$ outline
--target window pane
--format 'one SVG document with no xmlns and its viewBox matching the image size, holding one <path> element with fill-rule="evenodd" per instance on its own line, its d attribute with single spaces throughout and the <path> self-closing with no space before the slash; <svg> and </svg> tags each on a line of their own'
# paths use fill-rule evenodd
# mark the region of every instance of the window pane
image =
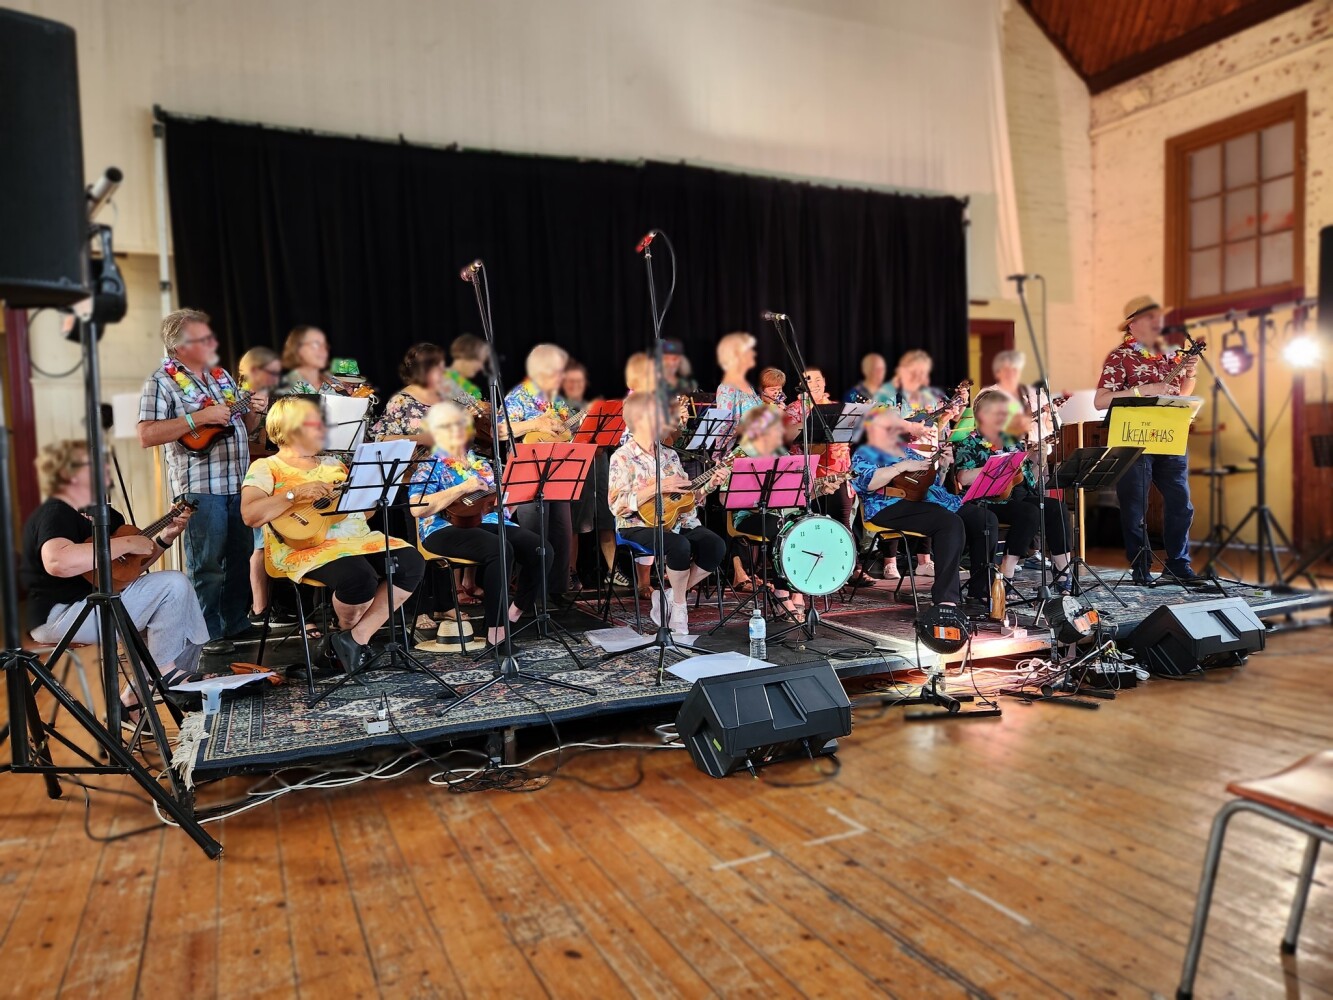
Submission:
<svg viewBox="0 0 1333 1000">
<path fill-rule="evenodd" d="M 1225 146 L 1225 181 L 1228 189 L 1251 183 L 1257 182 L 1257 141 L 1258 133 L 1249 133 L 1227 142 Z"/>
<path fill-rule="evenodd" d="M 1227 242 L 1249 238 L 1255 236 L 1257 221 L 1257 192 L 1255 188 L 1250 187 L 1228 192 L 1226 196 L 1225 237 Z"/>
<path fill-rule="evenodd" d="M 1216 194 L 1221 190 L 1221 147 L 1217 145 L 1192 152 L 1189 157 L 1190 180 L 1190 198 L 1198 198 Z"/>
<path fill-rule="evenodd" d="M 1190 226 L 1190 248 L 1213 246 L 1221 242 L 1221 224 L 1222 200 L 1219 196 L 1192 202 L 1191 207 Z"/>
<path fill-rule="evenodd" d="M 1192 252 L 1190 256 L 1189 297 L 1193 299 L 1215 295 L 1221 291 L 1220 269 L 1221 251 L 1219 247 L 1205 250 Z"/>
<path fill-rule="evenodd" d="M 1262 165 L 1262 172 L 1264 179 L 1294 172 L 1295 137 L 1294 132 L 1294 122 L 1289 121 L 1267 128 L 1261 133 Z"/>
<path fill-rule="evenodd" d="M 1266 232 L 1291 228 L 1294 224 L 1294 178 L 1289 176 L 1278 180 L 1264 183 L 1261 190 L 1261 210 L 1262 230 Z"/>
<path fill-rule="evenodd" d="M 1265 286 L 1289 283 L 1293 278 L 1293 233 L 1289 231 L 1275 233 L 1262 237 L 1261 256 L 1261 284 Z"/>
<path fill-rule="evenodd" d="M 1236 243 L 1229 243 L 1225 249 L 1225 273 L 1224 288 L 1227 293 L 1248 290 L 1256 287 L 1257 243 L 1252 239 Z"/>
</svg>

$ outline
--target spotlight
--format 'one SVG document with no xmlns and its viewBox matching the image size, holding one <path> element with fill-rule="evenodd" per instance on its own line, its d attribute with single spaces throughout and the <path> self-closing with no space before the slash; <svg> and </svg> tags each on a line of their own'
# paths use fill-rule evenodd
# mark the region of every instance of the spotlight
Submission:
<svg viewBox="0 0 1333 1000">
<path fill-rule="evenodd" d="M 1065 644 L 1074 644 L 1092 635 L 1100 619 L 1099 613 L 1094 609 L 1084 609 L 1076 598 L 1069 596 L 1063 596 L 1049 603 L 1046 612 L 1047 619 L 1059 642 Z"/>
<path fill-rule="evenodd" d="M 1245 332 L 1237 327 L 1224 335 L 1220 360 L 1221 367 L 1227 375 L 1236 376 L 1243 374 L 1251 368 L 1255 359 L 1249 349 Z"/>
<path fill-rule="evenodd" d="M 1318 366 L 1322 357 L 1322 346 L 1317 338 L 1307 333 L 1300 333 L 1288 342 L 1283 349 L 1283 357 L 1287 364 L 1296 369 L 1308 369 Z"/>
<path fill-rule="evenodd" d="M 915 624 L 916 634 L 920 641 L 930 649 L 939 653 L 952 653 L 962 648 L 969 641 L 969 626 L 965 615 L 958 607 L 950 605 L 932 607 L 921 614 Z"/>
</svg>

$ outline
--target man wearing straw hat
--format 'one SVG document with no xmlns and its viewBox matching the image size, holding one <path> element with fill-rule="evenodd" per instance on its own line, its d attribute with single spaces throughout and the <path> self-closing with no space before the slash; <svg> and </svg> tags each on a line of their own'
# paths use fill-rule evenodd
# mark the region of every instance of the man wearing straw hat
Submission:
<svg viewBox="0 0 1333 1000">
<path fill-rule="evenodd" d="M 1134 584 L 1151 586 L 1151 550 L 1144 525 L 1150 483 L 1156 485 L 1164 500 L 1163 530 L 1166 556 L 1166 579 L 1188 587 L 1207 586 L 1206 581 L 1195 575 L 1190 565 L 1189 536 L 1193 515 L 1188 478 L 1188 456 L 1143 454 L 1116 484 L 1124 545 Z M 1102 368 L 1094 403 L 1098 409 L 1107 409 L 1115 398 L 1147 396 L 1185 396 L 1193 394 L 1198 358 L 1190 358 L 1180 373 L 1168 379 L 1175 365 L 1163 333 L 1163 311 L 1151 296 L 1141 295 L 1127 302 L 1119 329 L 1123 335 L 1122 343 L 1109 353 Z"/>
</svg>

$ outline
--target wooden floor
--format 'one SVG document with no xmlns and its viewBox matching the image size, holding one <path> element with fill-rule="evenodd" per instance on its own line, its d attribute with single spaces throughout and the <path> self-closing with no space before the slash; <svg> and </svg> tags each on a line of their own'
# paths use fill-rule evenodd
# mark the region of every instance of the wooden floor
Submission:
<svg viewBox="0 0 1333 1000">
<path fill-rule="evenodd" d="M 82 996 L 655 996 L 1170 996 L 1174 992 L 1209 823 L 1232 778 L 1261 775 L 1333 742 L 1333 630 L 1278 635 L 1245 669 L 1194 683 L 1154 682 L 1094 711 L 1006 702 L 1002 720 L 906 723 L 901 710 L 859 709 L 836 776 L 823 782 L 815 764 L 786 765 L 757 780 L 704 778 L 681 750 L 648 752 L 643 783 L 627 791 L 600 791 L 563 779 L 534 794 L 454 794 L 425 782 L 426 767 L 396 781 L 295 794 L 212 827 L 226 854 L 210 863 L 179 830 L 160 830 L 105 845 L 85 839 L 83 798 L 72 785 L 64 802 L 48 801 L 40 778 L 0 775 L 0 996 Z M 1297 838 L 1242 817 L 1233 827 L 1198 985 L 1198 997 L 1328 997 L 1333 989 L 1333 864 L 1316 876 L 1299 957 L 1284 964 L 1277 951 L 1300 849 Z M 631 782 L 639 755 L 617 750 L 568 761 L 561 774 L 606 786 Z M 97 835 L 128 832 L 153 821 L 152 812 L 127 797 L 99 795 L 90 820 Z M 248 785 L 237 779 L 207 796 L 239 795 Z"/>
</svg>

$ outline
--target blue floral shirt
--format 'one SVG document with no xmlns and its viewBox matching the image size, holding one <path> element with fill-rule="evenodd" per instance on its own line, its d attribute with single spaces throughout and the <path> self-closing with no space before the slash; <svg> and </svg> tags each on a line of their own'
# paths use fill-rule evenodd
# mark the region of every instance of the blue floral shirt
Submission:
<svg viewBox="0 0 1333 1000">
<path fill-rule="evenodd" d="M 437 448 L 430 456 L 438 461 L 420 463 L 409 486 L 409 494 L 414 501 L 458 485 L 471 474 L 487 487 L 493 487 L 495 483 L 493 468 L 487 460 L 469 451 L 465 460 L 461 462 Z M 417 519 L 419 538 L 423 541 L 437 530 L 452 526 L 442 512 Z M 495 524 L 498 520 L 498 514 L 493 511 L 483 516 L 483 524 Z M 471 468 L 461 469 L 457 466 L 465 463 Z M 506 518 L 507 525 L 514 523 Z"/>
<path fill-rule="evenodd" d="M 753 390 L 747 391 L 728 384 L 721 384 L 718 388 L 713 406 L 731 411 L 734 419 L 738 419 L 749 410 L 762 404 L 763 400 L 759 393 Z"/>
<path fill-rule="evenodd" d="M 985 465 L 989 458 L 996 454 L 1025 450 L 1025 443 L 1020 439 L 1007 434 L 1001 434 L 1001 446 L 993 447 L 979 432 L 974 431 L 965 438 L 955 444 L 955 465 L 960 470 L 979 469 Z M 1037 491 L 1036 472 L 1031 462 L 1025 462 L 1022 468 L 1024 484 L 1033 492 Z"/>
<path fill-rule="evenodd" d="M 571 412 L 565 400 L 558 395 L 552 400 L 548 400 L 531 379 L 525 379 L 511 390 L 505 397 L 505 405 L 509 420 L 515 422 L 530 420 L 551 412 L 563 420 L 568 419 Z"/>
<path fill-rule="evenodd" d="M 853 455 L 851 468 L 852 476 L 851 484 L 861 499 L 865 520 L 870 521 L 885 508 L 898 502 L 902 498 L 885 496 L 880 492 L 870 490 L 869 483 L 877 470 L 911 459 L 922 459 L 926 457 L 909 448 L 904 449 L 904 454 L 897 456 L 867 444 L 860 446 Z M 955 513 L 962 505 L 961 498 L 949 492 L 936 483 L 929 487 L 925 501 L 935 503 Z"/>
</svg>

